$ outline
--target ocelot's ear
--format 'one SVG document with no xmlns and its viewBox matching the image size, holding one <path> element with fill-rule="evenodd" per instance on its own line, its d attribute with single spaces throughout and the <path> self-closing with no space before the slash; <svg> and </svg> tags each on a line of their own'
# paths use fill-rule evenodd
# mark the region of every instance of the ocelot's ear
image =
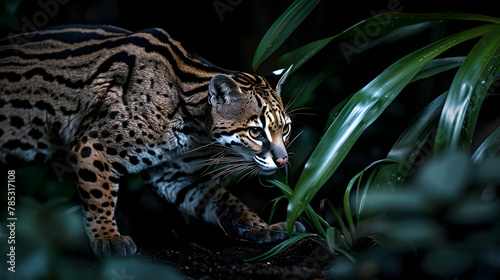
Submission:
<svg viewBox="0 0 500 280">
<path fill-rule="evenodd" d="M 209 84 L 209 90 L 208 101 L 211 106 L 217 105 L 221 105 L 226 103 L 230 103 L 236 99 L 238 95 L 242 93 L 240 88 L 233 79 L 226 75 L 222 74 L 218 74 L 212 78 Z"/>
<path fill-rule="evenodd" d="M 282 69 L 274 71 L 271 73 L 265 76 L 266 79 L 272 87 L 276 90 L 279 95 L 281 95 L 281 92 L 282 86 L 285 82 L 285 81 L 293 66 L 294 65 L 292 65 L 287 68 Z"/>
</svg>

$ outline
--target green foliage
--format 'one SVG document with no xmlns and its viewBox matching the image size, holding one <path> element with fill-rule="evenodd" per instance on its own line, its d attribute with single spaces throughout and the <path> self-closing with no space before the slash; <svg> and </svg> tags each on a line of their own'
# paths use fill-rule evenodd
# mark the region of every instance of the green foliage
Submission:
<svg viewBox="0 0 500 280">
<path fill-rule="evenodd" d="M 438 127 L 435 151 L 439 153 L 450 150 L 454 151 L 459 150 L 468 150 L 472 141 L 472 137 L 482 103 L 491 84 L 500 71 L 500 25 L 494 25 L 479 42 L 475 45 L 458 71 L 450 88 L 442 113 Z"/>
<path fill-rule="evenodd" d="M 380 245 L 365 251 L 356 263 L 339 259 L 334 266 L 334 279 L 350 279 L 359 277 L 358 273 L 363 273 L 363 267 L 370 262 L 376 266 L 381 276 L 389 276 L 382 267 L 392 260 L 399 260 L 397 271 L 390 272 L 401 275 L 410 273 L 414 277 L 426 279 L 430 276 L 444 278 L 452 278 L 458 275 L 468 275 L 468 279 L 494 279 L 494 274 L 500 272 L 500 263 L 490 257 L 499 255 L 500 233 L 500 198 L 495 194 L 500 184 L 500 177 L 497 172 L 500 162 L 499 158 L 487 160 L 479 164 L 473 164 L 465 154 L 446 154 L 424 166 L 415 180 L 389 193 L 382 193 L 376 190 L 370 190 L 367 194 L 365 212 L 372 215 L 372 219 L 365 220 L 360 226 L 367 235 L 376 236 Z M 408 262 L 403 262 L 407 258 Z"/>
<path fill-rule="evenodd" d="M 360 246 L 371 246 L 374 239 L 370 236 L 364 236 L 358 229 L 357 224 L 361 218 L 366 201 L 366 196 L 370 185 L 375 173 L 373 171 L 369 177 L 365 188 L 361 188 L 362 180 L 363 176 L 369 169 L 378 168 L 385 164 L 390 164 L 394 162 L 387 160 L 381 160 L 373 163 L 352 178 L 346 190 L 343 200 L 343 216 L 338 212 L 330 200 L 326 199 L 322 200 L 322 209 L 328 208 L 333 214 L 342 234 L 334 227 L 329 224 L 309 206 L 305 210 L 307 216 L 303 218 L 308 224 L 317 234 L 307 233 L 297 234 L 274 247 L 272 250 L 248 261 L 260 261 L 275 255 L 284 249 L 304 238 L 312 238 L 322 246 L 329 249 L 332 254 L 338 252 L 355 262 L 356 248 Z M 269 181 L 279 188 L 285 193 L 285 197 L 289 199 L 292 192 L 291 188 L 287 184 L 277 180 Z M 351 193 L 355 188 L 355 198 L 353 202 L 351 199 Z M 273 207 L 272 213 L 274 213 L 275 207 Z M 356 216 L 356 222 L 352 217 Z M 355 209 L 353 214 L 351 209 Z M 346 221 L 342 218 L 345 217 Z"/>
<path fill-rule="evenodd" d="M 318 191 L 336 170 L 358 138 L 380 115 L 401 91 L 413 78 L 421 68 L 442 52 L 459 43 L 486 33 L 492 28 L 489 24 L 460 33 L 432 44 L 406 56 L 392 65 L 352 97 L 332 123 L 314 150 L 306 164 L 304 169 L 295 186 L 294 194 L 291 198 L 288 210 L 288 221 L 291 226 Z"/>
<path fill-rule="evenodd" d="M 447 277 L 468 271 L 478 261 L 467 246 L 472 246 L 469 239 L 458 245 L 448 240 L 452 245 L 439 250 L 431 250 L 431 245 L 437 244 L 433 238 L 437 236 L 444 242 L 448 228 L 439 223 L 445 218 L 459 220 L 460 215 L 471 216 L 470 223 L 477 219 L 498 227 L 494 219 L 499 199 L 495 196 L 491 197 L 493 204 L 485 204 L 479 200 L 465 201 L 471 186 L 486 178 L 498 183 L 491 161 L 477 168 L 470 163 L 480 164 L 499 153 L 500 128 L 496 130 L 477 150 L 471 159 L 464 159 L 463 153 L 469 153 L 481 106 L 491 85 L 500 74 L 500 19 L 479 15 L 463 14 L 379 14 L 357 24 L 336 35 L 307 44 L 282 56 L 278 61 L 283 66 L 293 64 L 296 71 L 326 46 L 355 36 L 360 27 L 378 23 L 379 31 L 365 49 L 370 48 L 380 41 L 390 42 L 405 29 L 408 36 L 433 24 L 439 24 L 444 21 L 472 21 L 489 23 L 458 32 L 414 51 L 395 62 L 360 90 L 332 108 L 327 129 L 304 164 L 304 168 L 292 188 L 285 180 L 271 182 L 281 188 L 289 201 L 287 211 L 288 232 L 292 235 L 293 223 L 301 216 L 317 234 L 332 253 L 341 252 L 351 263 L 341 268 L 343 260 L 339 260 L 336 271 L 352 276 L 353 269 L 366 256 L 359 254 L 378 244 L 390 249 L 388 254 L 379 246 L 374 247 L 378 254 L 386 254 L 395 259 L 400 258 L 397 254 L 421 247 L 430 252 L 421 259 L 424 272 L 437 277 Z M 340 213 L 328 199 L 323 200 L 323 206 L 327 206 L 335 217 L 335 225 L 330 225 L 313 211 L 309 204 L 338 168 L 360 136 L 408 85 L 459 67 L 448 91 L 438 97 L 417 115 L 393 146 L 387 157 L 393 163 L 377 166 L 361 188 L 363 174 L 370 166 L 354 177 L 346 188 Z M 424 189 L 395 187 L 405 181 L 423 146 L 431 138 L 435 146 L 436 162 L 419 176 L 416 184 Z M 300 80 L 292 85 L 296 90 L 293 95 L 310 93 L 336 70 L 332 65 L 341 54 L 330 53 L 322 59 L 333 61 L 308 80 Z M 439 57 L 445 52 L 475 38 L 480 38 L 466 57 Z M 498 246 L 497 229 L 483 233 Z M 432 207 L 449 208 L 449 214 L 445 217 Z M 425 217 L 416 217 L 413 211 L 425 213 Z M 432 264 L 441 257 L 450 257 L 438 262 L 441 266 Z M 272 43 L 265 36 L 260 44 Z M 386 219 L 394 212 L 399 219 Z M 278 33 L 276 40 L 284 41 L 290 34 L 281 39 Z M 437 134 L 434 139 L 429 136 L 437 129 Z M 302 21 L 303 14 L 300 20 L 290 22 L 297 25 Z M 356 188 L 354 199 L 350 193 Z M 472 228 L 470 235 L 477 234 Z M 481 188 L 474 191 L 482 193 Z M 259 60 L 263 57 L 256 53 Z"/>
<path fill-rule="evenodd" d="M 472 157 L 473 162 L 480 162 L 492 156 L 500 154 L 500 127 L 499 127 L 481 144 L 474 153 Z"/>
</svg>

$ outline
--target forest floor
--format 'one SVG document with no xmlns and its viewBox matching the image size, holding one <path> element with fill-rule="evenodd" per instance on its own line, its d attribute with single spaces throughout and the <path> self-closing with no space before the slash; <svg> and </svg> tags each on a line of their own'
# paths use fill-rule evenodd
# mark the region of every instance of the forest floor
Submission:
<svg viewBox="0 0 500 280">
<path fill-rule="evenodd" d="M 209 225 L 197 219 L 193 219 L 186 223 L 179 214 L 169 210 L 157 215 L 151 212 L 143 212 L 142 208 L 137 208 L 133 211 L 129 210 L 122 217 L 126 216 L 130 218 L 120 221 L 129 226 L 125 233 L 131 235 L 138 247 L 137 258 L 124 258 L 134 262 L 144 262 L 164 267 L 169 271 L 180 274 L 186 280 L 282 280 L 312 280 L 327 279 L 334 258 L 331 253 L 317 243 L 310 239 L 304 239 L 290 246 L 276 255 L 261 261 L 246 261 L 264 254 L 274 247 L 279 243 L 261 244 L 255 244 L 248 241 L 244 241 L 228 236 L 217 226 Z M 98 268 L 102 263 L 93 257 L 89 247 L 86 253 L 77 257 L 77 261 L 82 266 L 90 270 Z M 157 221 L 168 221 L 160 224 Z M 136 280 L 143 279 L 137 276 Z"/>
<path fill-rule="evenodd" d="M 220 242 L 200 242 L 187 239 L 174 233 L 174 240 L 168 242 L 177 244 L 172 248 L 155 248 L 146 246 L 140 250 L 139 255 L 153 262 L 167 265 L 177 269 L 189 279 L 218 280 L 255 279 L 273 279 L 288 280 L 325 279 L 330 265 L 333 260 L 330 253 L 316 243 L 310 240 L 303 241 L 293 245 L 277 255 L 263 261 L 253 262 L 245 261 L 267 252 L 275 245 L 259 245 L 238 241 L 226 240 L 222 246 Z"/>
<path fill-rule="evenodd" d="M 165 279 L 165 275 L 175 274 L 186 280 L 302 280 L 319 280 L 327 278 L 333 260 L 332 255 L 317 243 L 311 240 L 304 240 L 292 245 L 276 255 L 262 261 L 246 261 L 267 252 L 277 244 L 260 245 L 230 239 L 222 240 L 208 240 L 200 239 L 194 240 L 172 231 L 167 235 L 168 241 L 159 243 L 155 239 L 137 241 L 138 249 L 137 255 L 133 257 L 118 258 L 132 266 L 118 266 L 122 269 L 113 269 L 116 273 L 102 279 L 113 279 L 117 280 L 124 279 L 154 279 L 158 278 Z M 86 253 L 75 256 L 74 260 L 86 270 L 102 270 L 103 260 L 96 259 L 89 249 Z M 160 271 L 150 271 L 144 266 L 138 271 L 131 267 L 140 263 L 155 265 L 156 268 L 161 267 Z M 164 273 L 161 278 L 157 273 Z"/>
</svg>

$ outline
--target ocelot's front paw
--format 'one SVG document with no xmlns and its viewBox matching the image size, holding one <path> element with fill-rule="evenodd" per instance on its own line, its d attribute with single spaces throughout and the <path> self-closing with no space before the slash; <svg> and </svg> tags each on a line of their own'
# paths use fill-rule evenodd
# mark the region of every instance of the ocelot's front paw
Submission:
<svg viewBox="0 0 500 280">
<path fill-rule="evenodd" d="M 134 255 L 137 251 L 137 247 L 132 238 L 128 236 L 120 235 L 121 236 L 116 236 L 105 238 L 94 238 L 92 241 L 92 248 L 94 253 L 97 257 L 106 256 L 127 256 Z"/>
<path fill-rule="evenodd" d="M 239 234 L 243 237 L 256 243 L 263 243 L 279 241 L 283 240 L 288 238 L 287 229 L 287 222 L 281 222 L 266 226 L 253 226 L 248 224 L 241 229 Z M 302 233 L 306 232 L 306 228 L 299 222 L 295 222 L 293 231 L 295 232 Z"/>
</svg>

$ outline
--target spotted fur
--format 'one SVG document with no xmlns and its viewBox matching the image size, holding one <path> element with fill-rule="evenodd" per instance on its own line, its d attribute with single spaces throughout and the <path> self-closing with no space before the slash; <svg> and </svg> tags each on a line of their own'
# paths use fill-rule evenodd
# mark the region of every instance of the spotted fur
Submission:
<svg viewBox="0 0 500 280">
<path fill-rule="evenodd" d="M 272 87 L 265 77 L 217 68 L 189 54 L 162 29 L 149 29 L 133 33 L 119 28 L 96 26 L 70 26 L 54 28 L 4 39 L 0 48 L 0 162 L 7 163 L 20 159 L 29 162 L 45 162 L 61 149 L 69 151 L 83 206 L 84 223 L 94 252 L 98 256 L 111 254 L 128 255 L 136 253 L 136 245 L 129 236 L 120 235 L 114 216 L 119 188 L 119 178 L 125 174 L 143 172 L 147 182 L 163 198 L 179 207 L 182 211 L 211 223 L 220 223 L 226 232 L 258 243 L 282 239 L 284 235 L 269 230 L 286 228 L 284 223 L 268 225 L 236 198 L 222 187 L 222 179 L 231 172 L 246 170 L 255 173 L 272 174 L 287 163 L 288 155 L 285 147 L 290 135 L 290 119 L 286 114 L 278 92 L 286 74 Z M 207 169 L 208 164 L 223 166 L 217 169 Z M 302 231 L 304 227 L 297 223 L 297 229 Z"/>
</svg>

